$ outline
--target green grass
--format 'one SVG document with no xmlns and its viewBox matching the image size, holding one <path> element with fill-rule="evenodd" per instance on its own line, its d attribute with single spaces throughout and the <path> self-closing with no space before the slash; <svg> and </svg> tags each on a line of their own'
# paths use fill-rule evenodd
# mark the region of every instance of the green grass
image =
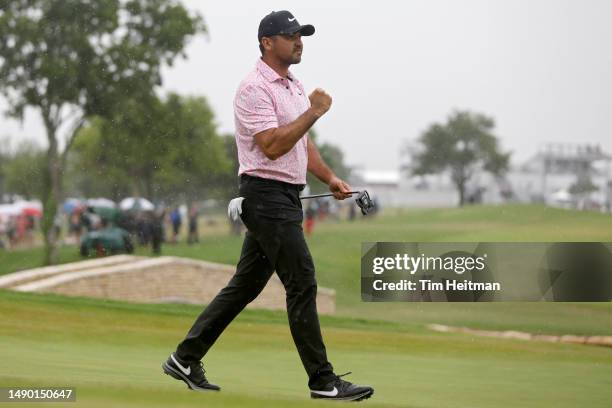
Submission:
<svg viewBox="0 0 612 408">
<path fill-rule="evenodd" d="M 48 295 L 24 294 L 0 290 L 0 309 L 4 312 L 0 325 L 0 383 L 4 386 L 71 386 L 77 389 L 77 403 L 53 405 L 72 407 L 235 407 L 309 407 L 334 405 L 309 401 L 305 385 L 306 378 L 291 339 L 284 313 L 247 310 L 229 327 L 205 359 L 209 377 L 224 387 L 220 394 L 189 393 L 184 385 L 161 373 L 160 364 L 188 329 L 200 308 L 186 305 L 137 305 L 119 302 Z M 575 406 L 606 407 L 612 405 L 612 391 L 609 386 L 612 370 L 612 350 L 606 348 L 482 338 L 463 334 L 442 334 L 428 331 L 420 325 L 331 317 L 325 317 L 322 322 L 330 358 L 339 372 L 353 370 L 352 380 L 373 384 L 377 394 L 365 404 L 372 407 L 408 407 Z"/>
<path fill-rule="evenodd" d="M 469 303 L 362 303 L 360 293 L 360 268 L 361 242 L 371 241 L 442 242 L 503 241 L 612 241 L 612 216 L 603 214 L 562 210 L 541 206 L 512 205 L 508 206 L 481 206 L 447 209 L 393 211 L 387 215 L 372 219 L 362 219 L 353 223 L 344 222 L 338 223 L 329 222 L 317 224 L 314 234 L 307 239 L 317 268 L 317 279 L 320 285 L 336 289 L 338 315 L 353 316 L 423 324 L 435 322 L 445 324 L 467 326 L 486 329 L 511 329 L 542 333 L 561 334 L 612 334 L 612 304 L 504 303 L 475 304 Z M 204 239 L 200 245 L 165 245 L 164 254 L 209 260 L 230 264 L 237 263 L 242 238 L 223 235 L 208 236 L 203 229 Z"/>
<path fill-rule="evenodd" d="M 317 280 L 321 286 L 334 288 L 337 293 L 337 309 L 339 315 L 389 320 L 394 322 L 423 324 L 436 323 L 467 326 L 486 329 L 511 329 L 542 333 L 563 334 L 612 334 L 612 304 L 510 303 L 473 304 L 469 303 L 362 303 L 360 295 L 360 268 L 361 242 L 368 241 L 464 242 L 479 241 L 612 241 L 612 216 L 600 213 L 569 211 L 534 205 L 510 205 L 506 206 L 474 206 L 461 208 L 393 211 L 373 219 L 362 219 L 355 222 L 329 222 L 316 224 L 314 233 L 308 240 L 317 270 Z M 163 254 L 215 261 L 235 265 L 240 252 L 242 237 L 229 236 L 221 227 L 222 219 L 211 232 L 204 227 L 201 231 L 202 239 L 198 245 L 164 245 Z M 0 252 L 0 274 L 40 265 L 42 254 L 41 249 L 30 251 Z M 67 262 L 78 259 L 76 247 L 63 247 L 60 260 Z M 141 255 L 150 255 L 150 250 L 141 248 L 136 252 Z"/>
<path fill-rule="evenodd" d="M 0 250 L 0 275 L 17 271 L 39 267 L 43 265 L 44 253 L 44 247 L 37 247 L 30 249 L 4 250 Z M 59 261 L 61 263 L 71 262 L 81 260 L 78 250 L 75 246 L 63 246 L 60 248 Z"/>
<path fill-rule="evenodd" d="M 338 315 L 321 319 L 329 356 L 338 372 L 353 370 L 351 380 L 373 384 L 377 394 L 365 404 L 372 407 L 432 407 L 571 406 L 612 407 L 612 348 L 493 339 L 463 334 L 436 333 L 425 328 L 428 322 L 488 329 L 513 329 L 541 333 L 612 334 L 612 307 L 610 303 L 362 303 L 360 299 L 360 254 L 362 241 L 468 242 L 473 241 L 612 241 L 612 216 L 519 205 L 515 206 L 399 211 L 391 211 L 378 218 L 338 223 L 319 223 L 308 242 L 316 264 L 318 284 L 337 289 Z M 67 385 L 77 387 L 77 404 L 63 404 L 69 407 L 308 407 L 333 405 L 308 400 L 305 375 L 291 339 L 284 312 L 245 310 L 227 330 L 205 359 L 210 378 L 224 387 L 221 394 L 188 393 L 184 385 L 161 374 L 160 364 L 190 327 L 202 307 L 185 305 L 145 305 L 90 299 L 0 291 L 0 386 L 34 386 Z M 237 262 L 242 238 L 219 233 L 219 224 L 213 231 L 202 229 L 202 242 L 197 245 L 165 245 L 162 253 L 233 264 Z M 42 249 L 0 252 L 0 274 L 41 265 Z M 79 259 L 75 246 L 62 248 L 61 262 Z M 150 250 L 140 248 L 136 253 L 147 256 Z"/>
</svg>

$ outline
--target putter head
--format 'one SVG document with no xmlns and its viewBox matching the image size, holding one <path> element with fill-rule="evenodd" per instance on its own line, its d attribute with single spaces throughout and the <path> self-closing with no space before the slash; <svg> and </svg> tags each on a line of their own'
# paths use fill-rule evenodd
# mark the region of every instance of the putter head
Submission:
<svg viewBox="0 0 612 408">
<path fill-rule="evenodd" d="M 360 192 L 358 196 L 355 200 L 361 211 L 363 215 L 367 215 L 368 213 L 374 209 L 374 204 L 369 195 L 367 191 L 368 190 L 364 190 Z"/>
</svg>

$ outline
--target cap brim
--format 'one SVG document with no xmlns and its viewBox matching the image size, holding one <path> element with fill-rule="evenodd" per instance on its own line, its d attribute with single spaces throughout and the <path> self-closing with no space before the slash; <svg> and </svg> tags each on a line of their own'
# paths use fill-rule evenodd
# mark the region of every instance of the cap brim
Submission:
<svg viewBox="0 0 612 408">
<path fill-rule="evenodd" d="M 307 24 L 309 25 L 301 25 L 296 29 L 291 32 L 294 33 L 299 32 L 304 36 L 310 36 L 314 34 L 315 33 L 315 29 L 313 25 Z"/>
</svg>

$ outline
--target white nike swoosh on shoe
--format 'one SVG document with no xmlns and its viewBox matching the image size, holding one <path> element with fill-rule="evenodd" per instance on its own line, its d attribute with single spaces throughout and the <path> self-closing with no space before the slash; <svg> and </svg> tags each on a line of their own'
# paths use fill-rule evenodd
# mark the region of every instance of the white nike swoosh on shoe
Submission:
<svg viewBox="0 0 612 408">
<path fill-rule="evenodd" d="M 294 17 L 293 19 L 289 18 L 288 19 L 289 22 L 291 22 L 295 21 L 296 18 Z"/>
<path fill-rule="evenodd" d="M 190 367 L 184 368 L 175 358 L 173 354 L 171 354 L 171 358 L 173 361 L 178 367 L 185 375 L 189 376 L 191 372 L 191 368 Z"/>
<path fill-rule="evenodd" d="M 329 391 L 321 391 L 311 390 L 311 392 L 316 394 L 324 396 L 333 397 L 338 395 L 338 391 L 336 387 L 334 387 L 333 390 Z"/>
</svg>

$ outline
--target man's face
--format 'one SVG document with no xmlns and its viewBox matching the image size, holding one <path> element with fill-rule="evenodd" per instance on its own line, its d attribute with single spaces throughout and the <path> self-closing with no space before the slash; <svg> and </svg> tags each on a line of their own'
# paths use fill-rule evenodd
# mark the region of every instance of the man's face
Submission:
<svg viewBox="0 0 612 408">
<path fill-rule="evenodd" d="M 270 48 L 266 48 L 266 52 L 270 52 L 274 56 L 280 61 L 288 65 L 300 63 L 303 48 L 303 44 L 301 38 L 301 33 L 298 32 L 291 35 L 276 35 L 269 38 L 270 42 Z"/>
</svg>

